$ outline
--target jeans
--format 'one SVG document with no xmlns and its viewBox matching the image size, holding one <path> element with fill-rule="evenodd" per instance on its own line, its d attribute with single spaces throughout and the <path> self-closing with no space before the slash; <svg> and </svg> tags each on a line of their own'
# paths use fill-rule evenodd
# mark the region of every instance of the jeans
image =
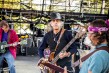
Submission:
<svg viewBox="0 0 109 73">
<path fill-rule="evenodd" d="M 10 73 L 16 73 L 15 68 L 14 62 L 15 64 L 14 58 L 10 52 L 11 51 L 8 51 L 4 54 L 0 55 L 0 68 L 2 66 L 4 58 L 5 58 L 8 64 L 9 69 Z"/>
</svg>

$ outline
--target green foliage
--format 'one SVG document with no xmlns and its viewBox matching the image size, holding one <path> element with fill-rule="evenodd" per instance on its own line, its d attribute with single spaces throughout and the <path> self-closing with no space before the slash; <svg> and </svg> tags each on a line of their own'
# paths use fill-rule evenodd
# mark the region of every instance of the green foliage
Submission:
<svg viewBox="0 0 109 73">
<path fill-rule="evenodd" d="M 34 4 L 32 4 L 32 1 L 34 0 L 0 0 L 0 8 L 14 9 L 18 9 L 22 8 L 20 9 L 31 10 L 41 10 L 42 9 L 42 5 Z M 83 0 L 85 2 L 89 2 L 90 1 L 92 4 L 93 5 L 89 8 L 85 8 L 84 10 L 84 14 L 85 12 L 88 13 L 93 13 L 100 14 L 100 12 L 102 4 L 102 0 Z M 77 12 L 75 10 L 71 10 L 69 9 L 70 7 L 61 6 L 62 5 L 59 6 L 51 5 L 51 10 L 50 11 L 65 11 L 66 13 L 66 9 L 68 11 L 75 12 L 73 11 Z M 14 27 L 15 31 L 19 32 L 19 30 L 23 28 L 24 29 L 26 30 L 30 27 L 29 24 L 27 24 L 21 23 L 23 24 L 19 23 L 14 23 Z M 77 0 L 53 0 L 53 1 L 55 4 L 67 2 L 67 6 L 68 6 L 69 2 L 70 1 L 71 1 L 72 4 L 74 2 L 72 1 L 77 1 Z M 107 14 L 108 13 L 109 5 L 109 0 L 105 0 L 105 9 L 104 13 Z M 26 19 L 29 21 L 33 20 L 32 21 L 34 22 L 38 20 L 39 19 L 41 18 L 36 18 L 37 17 L 33 15 L 32 18 L 34 19 L 31 19 L 31 17 Z M 38 24 L 34 27 L 36 27 L 40 29 L 43 29 L 47 26 L 43 24 Z M 50 5 L 44 5 L 44 11 L 49 11 L 49 10 Z M 19 17 L 20 16 L 15 17 L 17 16 L 14 17 L 13 15 L 12 20 L 18 19 Z M 47 21 L 49 20 L 46 18 L 42 18 L 43 19 Z M 23 4 L 24 1 L 28 2 L 24 4 Z M 22 20 L 17 20 L 20 21 L 24 21 Z M 79 1 L 81 2 L 81 0 L 78 0 Z M 98 4 L 93 4 L 96 3 Z M 78 12 L 81 10 L 77 11 Z M 39 0 L 35 0 L 37 1 Z M 21 1 L 22 3 L 20 3 Z M 80 9 L 79 7 L 78 9 Z M 1 21 L 1 17 L 0 19 Z M 3 1 L 5 2 L 2 2 Z M 97 8 L 99 9 L 96 9 Z"/>
<path fill-rule="evenodd" d="M 16 32 L 21 34 L 22 33 L 23 33 L 30 28 L 30 24 L 24 23 L 14 23 L 14 29 Z M 23 32 L 19 30 L 21 30 L 25 31 Z"/>
<path fill-rule="evenodd" d="M 2 1 L 3 0 L 0 0 L 0 8 L 4 8 L 13 9 L 18 9 L 22 8 L 20 9 L 33 10 L 41 10 L 42 9 L 42 5 L 32 4 L 32 2 L 33 0 L 4 0 L 4 4 Z M 52 5 L 51 7 L 51 11 L 63 11 L 67 10 L 70 11 L 74 11 L 72 10 L 68 10 L 69 8 L 70 7 L 65 8 L 64 6 L 58 6 Z M 53 0 L 52 2 L 54 3 L 58 3 L 56 4 L 61 3 L 67 2 L 68 5 L 69 1 L 71 1 L 73 4 L 73 1 L 77 1 L 77 0 Z M 102 0 L 90 0 L 91 3 L 97 3 L 97 8 L 100 8 L 101 8 L 102 4 Z M 106 8 L 107 8 L 106 10 L 105 8 L 105 13 L 107 13 L 107 10 L 109 7 L 109 0 L 105 0 L 105 4 Z M 45 5 L 44 10 L 50 11 L 49 10 L 50 5 L 49 7 L 49 5 Z M 93 7 L 96 5 L 93 5 L 92 8 L 87 8 L 87 9 L 86 13 L 88 10 L 91 10 L 91 13 L 95 12 L 93 11 Z M 27 1 L 25 2 L 30 2 L 25 4 L 20 4 L 20 1 L 22 2 Z M 89 2 L 89 0 L 83 0 L 83 2 Z M 100 13 L 98 11 L 101 11 L 99 9 L 98 10 L 97 13 Z M 78 1 L 80 1 L 82 0 L 78 0 Z M 39 0 L 35 0 L 37 1 Z M 29 7 L 31 8 L 28 8 Z"/>
<path fill-rule="evenodd" d="M 42 24 L 37 24 L 36 27 L 40 29 L 44 29 L 46 25 Z"/>
</svg>

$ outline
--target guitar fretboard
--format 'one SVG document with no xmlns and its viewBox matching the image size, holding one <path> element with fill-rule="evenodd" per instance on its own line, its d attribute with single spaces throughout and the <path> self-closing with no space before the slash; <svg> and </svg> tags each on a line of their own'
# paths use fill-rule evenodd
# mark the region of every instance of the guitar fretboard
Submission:
<svg viewBox="0 0 109 73">
<path fill-rule="evenodd" d="M 77 38 L 78 37 L 74 37 L 62 50 L 60 51 L 64 53 L 71 45 L 74 41 L 75 43 L 75 41 Z M 51 62 L 53 64 L 55 64 L 59 58 L 59 56 L 60 52 Z"/>
<path fill-rule="evenodd" d="M 4 47 L 8 47 L 13 46 L 14 43 L 12 44 L 3 45 Z M 15 41 L 16 45 L 21 44 L 21 42 L 16 42 Z"/>
</svg>

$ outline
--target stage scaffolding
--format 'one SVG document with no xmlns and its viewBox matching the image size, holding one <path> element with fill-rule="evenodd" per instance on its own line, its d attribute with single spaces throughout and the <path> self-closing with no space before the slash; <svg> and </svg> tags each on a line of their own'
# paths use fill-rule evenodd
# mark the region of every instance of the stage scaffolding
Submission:
<svg viewBox="0 0 109 73">
<path fill-rule="evenodd" d="M 108 13 L 109 6 L 109 2 L 106 0 L 99 0 L 101 1 L 95 0 L 90 1 L 88 0 L 0 0 L 0 4 L 1 18 L 2 19 L 4 15 L 6 19 L 13 20 L 13 22 L 22 23 L 28 23 L 29 21 L 35 23 L 39 20 L 37 19 L 41 19 L 42 17 L 50 19 L 49 18 L 49 14 L 54 11 L 56 12 L 60 12 L 61 13 L 63 17 L 67 17 L 72 16 L 70 18 L 77 20 L 83 17 L 87 19 L 87 18 L 91 19 L 89 18 L 96 18 L 94 19 L 101 17 L 99 16 L 104 17 L 105 17 L 104 19 L 106 18 L 106 14 Z M 101 3 L 101 7 L 100 5 Z"/>
<path fill-rule="evenodd" d="M 63 20 L 65 23 L 66 24 L 70 24 L 74 22 L 75 19 L 75 21 L 79 21 L 85 23 L 86 23 L 90 20 L 98 19 L 102 19 L 106 20 L 107 19 L 107 15 L 109 7 L 109 3 L 108 0 L 104 0 L 100 1 L 96 0 L 65 0 L 0 0 L 0 20 L 6 19 L 11 25 L 11 28 L 14 28 L 21 36 L 22 32 L 22 31 L 26 33 L 24 34 L 28 34 L 32 33 L 33 39 L 33 41 L 36 37 L 40 37 L 38 33 L 38 31 L 43 31 L 44 29 L 44 27 L 40 30 L 41 29 L 37 27 L 41 27 L 37 24 L 42 24 L 46 25 L 48 22 L 50 18 L 50 16 L 49 16 L 51 12 L 60 12 L 63 18 Z M 39 33 L 41 34 L 44 34 L 44 32 Z M 31 30 L 31 32 L 30 32 L 26 30 Z M 26 26 L 24 29 L 23 27 L 26 25 Z M 44 35 L 41 35 L 41 36 L 42 37 Z M 36 42 L 35 40 L 34 42 Z"/>
</svg>

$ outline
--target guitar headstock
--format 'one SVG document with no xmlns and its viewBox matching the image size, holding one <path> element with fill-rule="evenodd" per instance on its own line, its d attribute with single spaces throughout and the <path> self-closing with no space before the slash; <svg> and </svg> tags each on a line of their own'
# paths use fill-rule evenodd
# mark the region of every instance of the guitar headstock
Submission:
<svg viewBox="0 0 109 73">
<path fill-rule="evenodd" d="M 86 29 L 84 28 L 79 28 L 79 30 L 76 34 L 75 38 L 79 38 L 83 36 L 86 32 Z"/>
</svg>

